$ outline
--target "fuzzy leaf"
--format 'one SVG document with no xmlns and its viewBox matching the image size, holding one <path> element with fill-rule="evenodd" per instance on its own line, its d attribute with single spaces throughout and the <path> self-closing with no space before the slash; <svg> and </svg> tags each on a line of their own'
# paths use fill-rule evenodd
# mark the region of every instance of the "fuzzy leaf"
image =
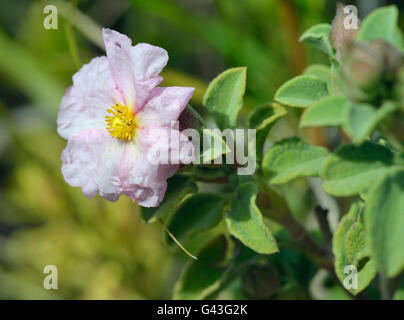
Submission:
<svg viewBox="0 0 404 320">
<path fill-rule="evenodd" d="M 358 144 L 363 143 L 366 139 L 373 131 L 380 121 L 381 121 L 388 115 L 392 113 L 395 109 L 395 104 L 391 102 L 387 102 L 380 107 L 377 111 L 373 106 L 366 104 L 349 104 L 347 111 L 346 121 L 344 127 L 345 131 L 352 137 L 353 143 Z"/>
<path fill-rule="evenodd" d="M 331 126 L 338 126 L 344 124 L 348 106 L 349 108 L 349 100 L 342 96 L 335 95 L 326 97 L 318 101 L 305 111 L 301 119 L 300 126 L 303 127 L 316 126 L 314 127 Z"/>
<path fill-rule="evenodd" d="M 225 177 L 233 172 L 233 170 L 231 167 L 227 166 L 214 167 L 201 165 L 195 165 L 193 168 L 193 173 L 200 178 L 207 180 L 216 179 Z"/>
<path fill-rule="evenodd" d="M 239 67 L 226 70 L 214 79 L 209 85 L 203 99 L 203 105 L 208 109 L 215 119 L 219 128 L 223 129 L 231 127 L 235 127 L 237 120 L 238 113 L 243 104 L 243 96 L 245 91 L 246 79 L 246 67 Z"/>
<path fill-rule="evenodd" d="M 287 182 L 298 177 L 307 176 L 319 176 L 323 164 L 327 157 L 328 152 L 325 148 L 311 145 L 305 143 L 298 138 L 287 138 L 276 143 L 269 149 L 264 158 L 262 166 L 264 172 L 272 184 L 279 184 Z"/>
<path fill-rule="evenodd" d="M 311 65 L 306 68 L 303 73 L 305 75 L 314 77 L 324 81 L 329 81 L 331 78 L 331 72 L 330 68 L 324 65 L 318 64 L 313 64 L 315 65 Z"/>
<path fill-rule="evenodd" d="M 275 240 L 272 234 L 263 221 L 262 215 L 255 202 L 257 190 L 257 186 L 252 183 L 246 183 L 237 189 L 230 203 L 230 211 L 225 214 L 225 219 L 229 232 L 246 246 L 259 253 L 264 254 L 271 254 L 279 251 Z"/>
<path fill-rule="evenodd" d="M 335 273 L 343 285 L 348 274 L 343 272 L 346 266 L 353 265 L 358 269 L 357 279 L 358 281 L 358 285 L 357 289 L 349 289 L 351 293 L 356 295 L 367 287 L 376 275 L 377 271 L 376 265 L 373 259 L 369 257 L 368 242 L 366 232 L 361 222 L 362 205 L 358 203 L 354 203 L 350 209 L 349 213 L 344 216 L 338 226 L 333 239 L 333 251 L 335 258 Z"/>
<path fill-rule="evenodd" d="M 173 213 L 180 202 L 189 194 L 193 193 L 197 191 L 197 186 L 195 182 L 191 179 L 183 175 L 176 175 L 171 178 L 167 180 L 168 184 L 166 193 L 163 201 L 158 208 L 149 208 L 141 207 L 141 216 L 143 221 L 149 223 L 154 222 L 158 218 L 168 214 Z"/>
<path fill-rule="evenodd" d="M 404 169 L 399 169 L 391 172 L 376 182 L 369 191 L 368 198 L 368 205 L 365 214 L 372 252 L 379 268 L 389 277 L 393 277 L 399 274 L 404 268 L 404 252 L 402 245 L 404 242 L 404 234 L 403 230 L 404 222 Z"/>
<path fill-rule="evenodd" d="M 173 299 L 189 300 L 193 299 L 197 300 L 206 298 L 221 286 L 221 279 L 225 273 L 225 267 L 224 262 L 226 254 L 226 242 L 224 237 L 219 237 L 214 240 L 201 249 L 198 255 L 198 260 L 192 261 L 187 265 L 180 279 L 177 283 L 174 289 Z"/>
<path fill-rule="evenodd" d="M 399 288 L 394 294 L 393 300 L 404 300 L 404 288 Z"/>
<path fill-rule="evenodd" d="M 201 163 L 207 164 L 211 163 L 211 161 L 220 157 L 224 154 L 226 154 L 231 151 L 229 147 L 222 137 L 222 135 L 217 130 L 203 129 L 203 144 L 207 143 L 205 148 L 202 149 L 203 152 L 200 155 L 200 159 Z M 201 143 L 201 147 L 203 146 Z"/>
<path fill-rule="evenodd" d="M 172 217 L 168 226 L 169 231 L 181 242 L 186 240 L 191 236 L 196 233 L 204 231 L 217 225 L 223 217 L 223 208 L 226 202 L 225 198 L 219 194 L 213 193 L 198 193 L 187 198 L 182 202 Z M 167 241 L 173 243 L 172 239 L 167 236 Z"/>
<path fill-rule="evenodd" d="M 326 192 L 335 196 L 348 196 L 357 194 L 362 191 L 366 191 L 374 182 L 385 174 L 392 168 L 394 157 L 392 152 L 385 147 L 368 141 L 360 146 L 350 145 L 345 145 L 339 148 L 326 160 L 322 174 L 324 182 L 323 187 Z"/>
<path fill-rule="evenodd" d="M 357 266 L 361 260 L 366 257 L 370 256 L 370 251 L 369 251 L 367 235 L 366 231 L 361 221 L 356 221 L 351 227 L 347 233 L 345 239 L 345 251 L 349 262 Z"/>
<path fill-rule="evenodd" d="M 402 48 L 403 43 L 397 25 L 398 21 L 398 10 L 396 6 L 389 6 L 374 10 L 372 13 L 367 16 L 363 22 L 359 31 L 357 41 L 370 41 L 378 39 L 384 40 L 399 48 Z"/>
<path fill-rule="evenodd" d="M 295 107 L 299 107 L 304 108 L 309 106 L 318 100 L 328 95 L 327 82 L 312 76 L 302 75 L 303 76 L 298 76 L 288 81 L 278 89 L 278 90 L 275 94 L 275 100 L 280 103 L 288 106 Z"/>
<path fill-rule="evenodd" d="M 334 52 L 329 40 L 329 34 L 332 27 L 328 24 L 319 24 L 314 26 L 309 29 L 298 39 L 302 42 L 308 43 L 314 45 L 318 49 L 330 56 L 334 55 Z"/>
<path fill-rule="evenodd" d="M 279 105 L 275 104 L 264 104 L 253 109 L 249 116 L 249 128 L 256 129 L 256 138 L 257 162 L 260 163 L 262 156 L 264 143 L 267 137 L 269 132 L 275 123 L 282 117 L 286 114 L 285 108 Z"/>
</svg>

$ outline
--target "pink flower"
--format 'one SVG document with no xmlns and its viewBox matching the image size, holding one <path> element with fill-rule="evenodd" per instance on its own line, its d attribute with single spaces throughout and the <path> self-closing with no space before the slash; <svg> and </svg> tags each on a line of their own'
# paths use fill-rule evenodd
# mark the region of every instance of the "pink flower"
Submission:
<svg viewBox="0 0 404 320">
<path fill-rule="evenodd" d="M 150 149 L 156 150 L 170 146 L 170 150 L 179 152 L 183 147 L 192 148 L 190 141 L 172 126 L 172 121 L 176 121 L 192 96 L 194 88 L 178 87 L 156 87 L 163 79 L 158 75 L 167 63 L 168 55 L 164 49 L 143 43 L 133 46 L 129 38 L 113 30 L 103 29 L 103 35 L 107 55 L 95 58 L 88 64 L 83 66 L 73 77 L 73 86 L 68 88 L 62 100 L 57 122 L 59 135 L 68 140 L 67 146 L 62 154 L 62 173 L 67 183 L 75 187 L 80 187 L 86 196 L 93 197 L 98 193 L 103 197 L 111 201 L 116 201 L 120 195 L 127 195 L 141 205 L 148 207 L 158 206 L 164 197 L 167 185 L 166 180 L 176 172 L 179 165 L 159 163 L 149 160 L 147 153 Z M 170 143 L 171 134 L 177 134 L 179 140 L 173 148 Z"/>
</svg>

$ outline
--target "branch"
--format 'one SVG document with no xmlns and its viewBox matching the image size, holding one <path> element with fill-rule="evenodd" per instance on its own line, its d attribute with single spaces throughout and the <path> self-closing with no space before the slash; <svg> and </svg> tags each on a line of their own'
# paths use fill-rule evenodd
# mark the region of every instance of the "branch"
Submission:
<svg viewBox="0 0 404 320">
<path fill-rule="evenodd" d="M 320 267 L 330 271 L 334 271 L 334 262 L 333 258 L 331 254 L 327 249 L 323 247 L 316 241 L 313 238 L 301 224 L 289 213 L 286 217 L 276 220 L 281 224 L 288 230 L 291 235 L 296 241 L 303 252 L 315 263 Z"/>
<path fill-rule="evenodd" d="M 328 210 L 323 208 L 319 205 L 315 207 L 315 214 L 318 221 L 322 236 L 326 245 L 328 249 L 332 250 L 332 242 L 333 236 L 328 220 Z"/>
<path fill-rule="evenodd" d="M 333 272 L 334 268 L 334 260 L 331 252 L 322 246 L 312 238 L 303 225 L 299 223 L 289 211 L 285 202 L 284 198 L 279 195 L 270 188 L 266 180 L 260 176 L 255 176 L 256 180 L 260 187 L 260 191 L 257 197 L 257 204 L 262 212 L 268 217 L 282 225 L 296 241 L 301 250 L 319 267 Z"/>
</svg>

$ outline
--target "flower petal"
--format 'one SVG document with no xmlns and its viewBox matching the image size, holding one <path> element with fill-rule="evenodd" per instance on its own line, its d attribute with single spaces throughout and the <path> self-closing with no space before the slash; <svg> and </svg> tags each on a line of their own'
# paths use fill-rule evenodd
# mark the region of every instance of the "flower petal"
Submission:
<svg viewBox="0 0 404 320">
<path fill-rule="evenodd" d="M 131 62 L 133 61 L 131 52 L 132 48 L 132 42 L 128 37 L 113 30 L 107 29 L 103 29 L 103 36 L 107 55 L 112 75 L 118 88 L 121 93 L 126 105 L 136 111 L 136 101 L 135 80 L 132 69 Z"/>
<path fill-rule="evenodd" d="M 138 112 L 137 117 L 139 122 L 139 126 L 143 127 L 152 126 L 170 126 L 172 121 L 177 121 L 182 111 L 183 111 L 194 92 L 194 88 L 188 87 L 157 87 L 152 90 L 150 94 L 149 99 L 145 104 L 145 106 Z"/>
<path fill-rule="evenodd" d="M 194 153 L 194 148 L 192 142 L 182 133 L 178 130 L 167 126 L 168 127 L 151 127 L 139 129 L 138 130 L 137 138 L 139 143 L 143 145 L 146 152 L 148 162 L 161 166 L 162 171 L 158 174 L 168 179 L 173 175 L 180 164 L 183 163 L 188 164 L 192 161 Z"/>
<path fill-rule="evenodd" d="M 85 195 L 89 197 L 93 197 L 98 193 L 103 197 L 111 201 L 116 201 L 122 192 L 122 187 L 119 172 L 120 164 L 124 150 L 125 144 L 119 140 L 112 138 L 105 129 L 99 129 L 95 130 L 87 130 L 72 136 L 62 154 L 62 173 L 66 182 L 75 187 L 80 187 Z"/>
<path fill-rule="evenodd" d="M 159 205 L 163 199 L 167 186 L 167 176 L 164 171 L 161 170 L 161 165 L 149 162 L 147 158 L 147 147 L 136 142 L 126 144 L 120 167 L 120 176 L 122 183 L 123 193 L 129 196 L 141 206 L 150 207 L 154 207 Z"/>
<path fill-rule="evenodd" d="M 68 139 L 77 132 L 88 129 L 96 129 L 105 128 L 105 121 L 106 109 L 115 104 L 121 100 L 120 95 L 113 80 L 106 56 L 95 58 L 81 68 L 73 77 L 73 83 L 72 87 L 68 88 L 62 100 L 60 109 L 57 120 L 58 132 L 63 138 Z"/>
<path fill-rule="evenodd" d="M 159 74 L 166 65 L 168 61 L 168 56 L 167 51 L 159 47 L 150 45 L 145 43 L 140 43 L 133 47 L 131 52 L 132 56 L 132 68 L 135 78 L 136 101 L 138 109 L 142 108 L 149 95 L 151 90 L 157 86 L 162 81 L 162 77 L 158 76 Z"/>
<path fill-rule="evenodd" d="M 144 43 L 140 43 L 132 48 L 132 66 L 136 81 L 141 82 L 151 79 L 159 75 L 159 74 L 166 65 L 168 61 L 168 55 L 167 51 L 159 47 Z"/>
<path fill-rule="evenodd" d="M 140 205 L 150 207 L 158 206 L 163 199 L 167 186 L 166 180 L 178 170 L 180 160 L 184 159 L 180 152 L 186 149 L 193 151 L 193 146 L 184 135 L 172 128 L 160 128 L 139 129 L 137 139 L 131 142 L 123 142 L 110 136 L 106 129 L 86 130 L 74 135 L 69 140 L 67 146 L 62 154 L 62 173 L 66 182 L 75 187 L 80 187 L 86 196 L 92 197 L 98 194 L 110 201 L 115 201 L 123 194 L 129 196 Z M 179 161 L 170 161 L 161 161 L 150 156 L 152 151 L 165 152 L 165 149 L 182 157 Z M 175 139 L 179 139 L 177 143 L 169 143 Z"/>
<path fill-rule="evenodd" d="M 139 110 L 143 107 L 145 102 L 147 101 L 151 91 L 155 87 L 162 82 L 163 78 L 159 76 L 140 82 L 136 82 L 135 84 L 136 90 L 136 101 L 138 110 Z"/>
<path fill-rule="evenodd" d="M 180 162 L 189 160 L 188 163 L 192 160 L 193 152 L 193 145 L 183 134 L 176 130 L 168 127 L 156 128 L 139 129 L 134 143 L 130 143 L 126 145 L 120 168 L 120 173 L 123 189 L 123 193 L 129 196 L 141 206 L 150 207 L 158 206 L 163 200 L 167 185 L 167 179 L 171 177 L 178 170 Z M 165 152 L 169 155 L 173 154 L 173 159 L 164 157 Z M 157 152 L 161 157 L 156 156 Z M 170 143 L 174 140 L 178 142 Z M 185 151 L 189 152 L 185 156 Z"/>
</svg>

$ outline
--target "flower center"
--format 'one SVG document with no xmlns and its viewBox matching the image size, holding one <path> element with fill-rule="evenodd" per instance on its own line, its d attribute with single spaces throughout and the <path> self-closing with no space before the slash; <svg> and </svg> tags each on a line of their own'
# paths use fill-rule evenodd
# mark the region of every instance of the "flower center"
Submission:
<svg viewBox="0 0 404 320">
<path fill-rule="evenodd" d="M 133 138 L 137 124 L 135 114 L 126 106 L 119 103 L 106 110 L 110 115 L 106 115 L 105 120 L 107 125 L 107 129 L 111 136 L 117 138 L 121 140 L 129 140 Z"/>
</svg>

